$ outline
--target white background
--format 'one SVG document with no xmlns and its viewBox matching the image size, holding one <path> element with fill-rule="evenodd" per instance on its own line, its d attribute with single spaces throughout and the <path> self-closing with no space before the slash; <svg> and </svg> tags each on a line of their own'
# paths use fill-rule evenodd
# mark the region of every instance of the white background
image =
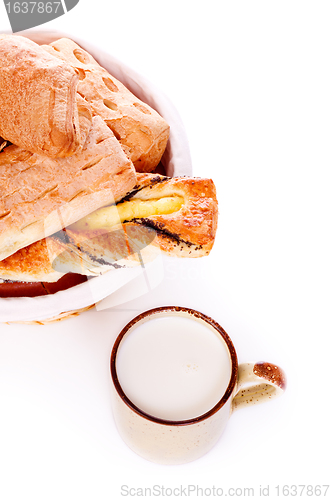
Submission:
<svg viewBox="0 0 331 500">
<path fill-rule="evenodd" d="M 203 488 L 238 488 L 235 497 L 244 497 L 244 488 L 254 488 L 256 499 L 269 484 L 269 496 L 276 498 L 276 485 L 324 485 L 330 483 L 330 241 L 331 61 L 330 2 L 262 1 L 127 0 L 123 1 L 83 0 L 68 14 L 41 27 L 66 31 L 95 43 L 147 77 L 166 93 L 178 109 L 187 130 L 195 175 L 214 178 L 217 188 L 220 208 L 218 236 L 210 257 L 187 261 L 164 260 L 165 279 L 154 291 L 113 310 L 86 313 L 77 318 L 49 326 L 0 325 L 0 499 L 120 500 L 122 484 L 134 489 L 158 486 L 166 488 L 193 485 Z M 194 307 L 214 317 L 233 338 L 240 361 L 269 361 L 281 365 L 288 375 L 288 389 L 283 397 L 266 404 L 234 413 L 220 442 L 207 456 L 184 466 L 157 466 L 134 455 L 120 439 L 114 426 L 110 403 L 109 353 L 117 333 L 136 313 L 165 303 Z M 0 6 L 0 30 L 11 29 L 2 2 Z"/>
</svg>

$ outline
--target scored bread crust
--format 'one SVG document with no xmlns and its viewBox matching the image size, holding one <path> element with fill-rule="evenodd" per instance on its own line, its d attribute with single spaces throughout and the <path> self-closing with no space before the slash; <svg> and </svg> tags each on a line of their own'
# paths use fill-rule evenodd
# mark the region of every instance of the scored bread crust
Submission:
<svg viewBox="0 0 331 500">
<path fill-rule="evenodd" d="M 44 50 L 68 63 L 79 72 L 78 92 L 91 106 L 93 113 L 102 117 L 118 139 L 126 153 L 133 162 L 137 172 L 152 172 L 160 161 L 166 146 L 169 136 L 169 126 L 166 122 L 156 111 L 133 95 L 124 85 L 112 76 L 86 51 L 70 39 L 63 38 L 48 45 L 41 45 Z"/>
<path fill-rule="evenodd" d="M 0 261 L 24 247 L 56 232 L 104 205 L 118 201 L 130 191 L 136 183 L 136 175 L 132 162 L 127 158 L 114 135 L 99 116 L 94 116 L 92 126 L 83 150 L 74 156 L 54 159 L 25 151 L 16 146 L 9 146 L 0 155 Z"/>
<path fill-rule="evenodd" d="M 71 155 L 80 150 L 84 145 L 91 126 L 92 114 L 89 104 L 81 97 L 77 95 L 77 87 L 79 79 L 78 72 L 69 64 L 44 51 L 38 44 L 22 36 L 0 34 L 0 136 L 16 145 L 32 152 L 53 157 L 63 157 Z"/>
</svg>

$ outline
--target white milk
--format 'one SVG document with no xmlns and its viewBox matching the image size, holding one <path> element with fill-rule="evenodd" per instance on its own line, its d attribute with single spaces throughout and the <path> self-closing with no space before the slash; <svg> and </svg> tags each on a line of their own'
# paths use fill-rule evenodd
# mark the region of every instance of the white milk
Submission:
<svg viewBox="0 0 331 500">
<path fill-rule="evenodd" d="M 177 315 L 155 318 L 139 325 L 128 334 L 121 343 L 118 351 L 116 366 L 119 382 L 128 398 L 140 409 L 153 416 L 168 420 L 184 420 L 193 418 L 203 414 L 212 408 L 221 399 L 227 388 L 231 374 L 231 365 L 229 352 L 223 339 L 212 327 L 195 320 Z"/>
</svg>

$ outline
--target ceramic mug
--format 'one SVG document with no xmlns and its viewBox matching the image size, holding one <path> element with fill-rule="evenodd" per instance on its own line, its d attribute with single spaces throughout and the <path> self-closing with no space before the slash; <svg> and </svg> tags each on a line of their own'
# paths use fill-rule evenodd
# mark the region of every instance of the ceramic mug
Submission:
<svg viewBox="0 0 331 500">
<path fill-rule="evenodd" d="M 263 362 L 238 364 L 236 352 L 231 339 L 221 326 L 209 317 L 197 311 L 181 307 L 167 306 L 153 309 L 140 314 L 127 324 L 117 338 L 112 349 L 110 365 L 113 384 L 113 412 L 116 425 L 123 440 L 134 452 L 146 459 L 161 464 L 180 464 L 192 461 L 207 453 L 218 441 L 232 412 L 242 407 L 264 402 L 282 394 L 286 386 L 284 371 L 274 364 Z M 202 403 L 210 387 L 212 398 Z"/>
</svg>

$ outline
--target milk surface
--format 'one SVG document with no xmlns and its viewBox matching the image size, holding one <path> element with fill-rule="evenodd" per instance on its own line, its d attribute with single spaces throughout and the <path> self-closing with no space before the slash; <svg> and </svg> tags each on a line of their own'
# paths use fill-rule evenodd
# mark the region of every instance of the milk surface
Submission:
<svg viewBox="0 0 331 500">
<path fill-rule="evenodd" d="M 215 406 L 225 393 L 231 376 L 231 368 L 230 355 L 223 339 L 213 328 L 193 319 L 186 317 L 176 315 L 154 318 L 135 327 L 121 342 L 117 356 L 116 367 L 119 381 L 125 394 L 140 409 L 153 416 L 168 420 L 184 420 L 193 418 L 203 414 Z"/>
</svg>

